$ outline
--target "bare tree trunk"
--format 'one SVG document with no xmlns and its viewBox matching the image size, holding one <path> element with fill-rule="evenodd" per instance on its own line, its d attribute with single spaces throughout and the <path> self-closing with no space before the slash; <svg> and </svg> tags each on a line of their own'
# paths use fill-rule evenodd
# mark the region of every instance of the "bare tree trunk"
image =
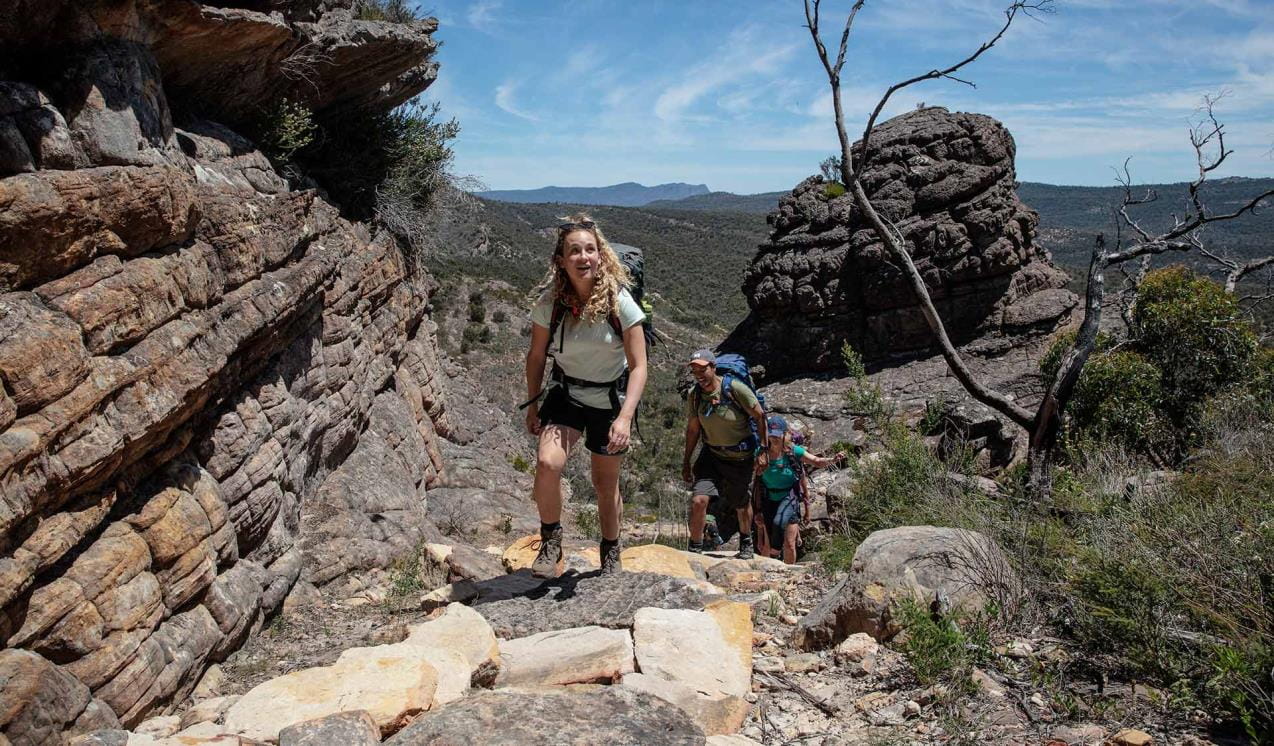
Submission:
<svg viewBox="0 0 1274 746">
<path fill-rule="evenodd" d="M 1095 348 L 1099 331 L 1104 295 L 1104 272 L 1106 261 L 1104 236 L 1098 234 L 1088 270 L 1085 313 L 1074 343 L 1061 361 L 1052 383 L 1042 399 L 1029 429 L 1030 437 L 1027 460 L 1028 478 L 1026 489 L 1028 496 L 1037 503 L 1050 503 L 1052 495 L 1052 465 L 1063 414 L 1073 394 L 1081 372 L 1089 356 Z"/>
</svg>

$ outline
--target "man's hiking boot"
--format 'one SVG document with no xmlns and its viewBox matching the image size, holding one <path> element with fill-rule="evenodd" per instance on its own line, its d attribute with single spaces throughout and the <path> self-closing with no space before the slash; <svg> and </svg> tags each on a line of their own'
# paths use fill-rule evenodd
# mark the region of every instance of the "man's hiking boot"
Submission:
<svg viewBox="0 0 1274 746">
<path fill-rule="evenodd" d="M 703 542 L 688 541 L 687 551 L 693 553 L 703 554 L 705 550 Z"/>
<path fill-rule="evenodd" d="M 622 571 L 622 566 L 620 546 L 618 540 L 611 542 L 603 540 L 600 545 L 599 551 L 601 560 L 601 573 L 606 575 L 618 573 Z"/>
<path fill-rule="evenodd" d="M 754 557 L 754 551 L 753 542 L 751 536 L 747 534 L 740 534 L 739 545 L 739 549 L 735 556 L 736 559 L 749 560 Z"/>
<path fill-rule="evenodd" d="M 537 555 L 532 565 L 532 575 L 541 578 L 551 578 L 557 576 L 557 567 L 562 558 L 562 530 L 559 526 L 548 531 L 542 529 L 540 538 L 541 542 Z"/>
</svg>

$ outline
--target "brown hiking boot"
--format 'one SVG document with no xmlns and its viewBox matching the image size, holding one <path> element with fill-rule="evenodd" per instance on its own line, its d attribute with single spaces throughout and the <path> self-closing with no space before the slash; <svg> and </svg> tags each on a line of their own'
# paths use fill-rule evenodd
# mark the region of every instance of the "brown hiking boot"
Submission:
<svg viewBox="0 0 1274 746">
<path fill-rule="evenodd" d="M 562 530 L 560 526 L 547 532 L 541 530 L 541 543 L 536 557 L 531 567 L 533 576 L 543 578 L 549 578 L 556 577 L 558 565 L 562 559 Z"/>
<path fill-rule="evenodd" d="M 604 541 L 600 544 L 601 566 L 601 574 L 613 574 L 622 572 L 622 564 L 620 546 L 618 540 L 612 543 Z"/>
</svg>

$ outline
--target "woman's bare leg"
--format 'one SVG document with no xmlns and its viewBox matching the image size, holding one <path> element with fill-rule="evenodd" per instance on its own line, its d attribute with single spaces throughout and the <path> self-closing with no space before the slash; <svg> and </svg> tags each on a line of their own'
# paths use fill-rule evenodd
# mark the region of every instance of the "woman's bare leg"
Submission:
<svg viewBox="0 0 1274 746">
<path fill-rule="evenodd" d="M 619 491 L 619 475 L 623 460 L 623 455 L 603 455 L 591 453 L 591 477 L 593 486 L 597 494 L 599 522 L 602 538 L 607 541 L 615 541 L 619 538 L 622 513 L 622 498 Z"/>
<path fill-rule="evenodd" d="M 558 425 L 547 425 L 541 430 L 538 448 L 536 469 L 534 478 L 533 495 L 538 511 L 541 523 L 551 524 L 560 522 L 562 505 L 561 490 L 561 473 L 571 450 L 581 435 L 579 431 Z"/>
<path fill-rule="evenodd" d="M 784 533 L 783 560 L 788 564 L 796 564 L 796 552 L 800 531 L 800 526 L 796 523 L 792 523 L 785 526 Z"/>
</svg>

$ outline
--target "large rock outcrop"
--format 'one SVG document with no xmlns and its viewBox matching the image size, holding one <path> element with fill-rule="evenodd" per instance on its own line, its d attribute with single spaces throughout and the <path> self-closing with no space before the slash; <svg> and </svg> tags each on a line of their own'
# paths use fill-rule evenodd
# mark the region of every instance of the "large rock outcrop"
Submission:
<svg viewBox="0 0 1274 746">
<path fill-rule="evenodd" d="M 445 396 L 449 374 L 440 363 L 426 311 L 432 282 L 410 272 L 395 242 L 345 218 L 315 190 L 294 190 L 254 145 L 223 125 L 301 85 L 318 84 L 317 105 L 385 108 L 422 89 L 431 79 L 432 22 L 400 25 L 355 21 L 341 2 L 265 2 L 229 8 L 185 0 L 26 2 L 0 20 L 0 46 L 33 54 L 0 76 L 0 627 L 11 674 L 0 692 L 0 742 L 56 743 L 58 734 L 118 723 L 129 726 L 183 698 L 207 666 L 231 654 L 281 603 L 299 577 L 317 585 L 380 567 L 438 532 L 425 515 L 429 487 L 472 488 L 490 479 L 443 474 L 443 453 L 479 434 L 454 424 Z M 283 63 L 302 48 L 320 57 L 319 78 L 297 81 Z M 168 102 L 173 91 L 200 105 L 175 118 Z"/>
<path fill-rule="evenodd" d="M 898 227 L 956 344 L 994 337 L 1009 338 L 1052 330 L 1077 302 L 1065 288 L 1066 275 L 1051 265 L 1047 255 L 1034 241 L 1038 215 L 1020 202 L 1015 194 L 1014 141 L 1002 125 L 986 116 L 926 107 L 880 124 L 873 136 L 872 158 L 862 182 L 878 211 Z M 841 343 L 848 340 L 869 362 L 920 356 L 934 349 L 932 335 L 901 269 L 891 263 L 887 250 L 843 189 L 816 176 L 800 183 L 768 218 L 773 231 L 746 272 L 743 289 L 752 311 L 722 346 L 747 351 L 752 361 L 764 365 L 767 379 L 838 368 Z"/>
</svg>

